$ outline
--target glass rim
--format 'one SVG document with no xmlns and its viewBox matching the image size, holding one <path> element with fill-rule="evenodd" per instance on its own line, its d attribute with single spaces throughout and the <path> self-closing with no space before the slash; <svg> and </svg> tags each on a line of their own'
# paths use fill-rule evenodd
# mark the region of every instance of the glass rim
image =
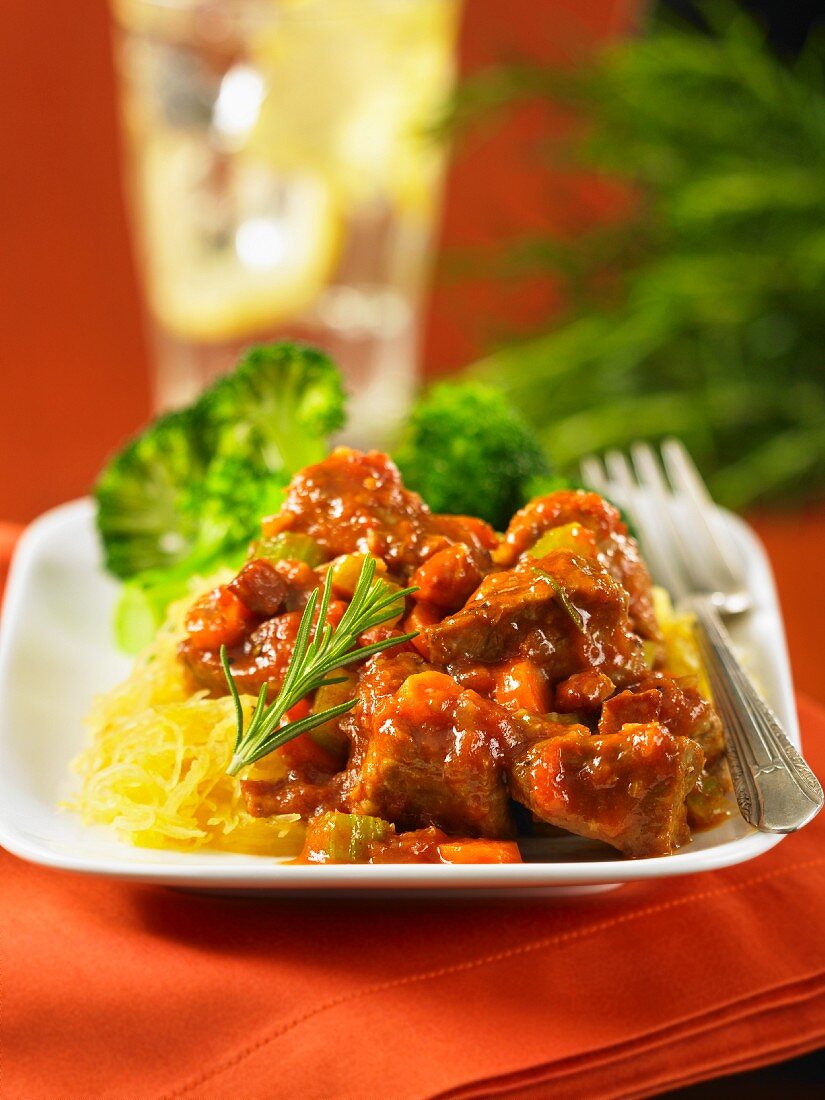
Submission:
<svg viewBox="0 0 825 1100">
<path fill-rule="evenodd" d="M 335 0 L 334 6 L 319 0 L 304 0 L 298 3 L 291 3 L 280 0 L 108 0 L 113 20 L 126 33 L 135 31 L 134 20 L 190 20 L 195 19 L 218 20 L 229 26 L 234 26 L 242 33 L 255 28 L 263 28 L 281 23 L 337 23 L 350 20 L 354 15 L 369 21 L 411 11 L 425 3 L 436 4 L 446 9 L 453 7 L 458 14 L 465 0 L 378 0 L 378 4 L 369 11 L 364 10 L 363 0 Z M 159 22 L 154 28 L 164 34 Z"/>
<path fill-rule="evenodd" d="M 151 9 L 179 11 L 191 11 L 198 8 L 207 8 L 233 10 L 239 14 L 243 11 L 256 9 L 273 14 L 277 13 L 294 17 L 311 13 L 313 9 L 318 7 L 319 0 L 305 0 L 299 4 L 286 3 L 282 0 L 109 0 L 110 7 L 116 10 L 126 7 L 141 7 Z M 413 6 L 434 0 L 378 0 L 388 6 Z M 358 5 L 359 0 L 335 0 L 338 6 Z M 435 0 L 443 4 L 460 3 L 460 0 Z"/>
</svg>

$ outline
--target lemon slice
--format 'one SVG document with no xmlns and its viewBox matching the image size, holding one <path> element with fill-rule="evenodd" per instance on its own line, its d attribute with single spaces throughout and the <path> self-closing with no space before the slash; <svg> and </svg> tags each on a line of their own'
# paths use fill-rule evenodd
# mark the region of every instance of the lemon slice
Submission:
<svg viewBox="0 0 825 1100">
<path fill-rule="evenodd" d="M 392 4 L 382 0 L 308 0 L 287 5 L 283 16 L 249 37 L 250 61 L 264 77 L 266 90 L 245 147 L 249 155 L 279 171 L 310 171 L 327 180 L 345 206 L 359 206 L 385 195 L 402 208 L 429 212 L 443 164 L 443 147 L 432 135 L 432 127 L 444 111 L 454 74 L 453 49 L 459 9 L 454 0 L 400 0 Z"/>
<path fill-rule="evenodd" d="M 216 342 L 256 335 L 304 312 L 317 297 L 334 269 L 340 246 L 340 218 L 330 187 L 308 172 L 276 177 L 239 157 L 223 165 L 221 170 L 232 175 L 232 180 L 212 181 L 201 144 L 178 139 L 173 142 L 158 141 L 145 158 L 143 169 L 143 192 L 150 308 L 156 318 L 171 334 L 186 340 Z"/>
</svg>

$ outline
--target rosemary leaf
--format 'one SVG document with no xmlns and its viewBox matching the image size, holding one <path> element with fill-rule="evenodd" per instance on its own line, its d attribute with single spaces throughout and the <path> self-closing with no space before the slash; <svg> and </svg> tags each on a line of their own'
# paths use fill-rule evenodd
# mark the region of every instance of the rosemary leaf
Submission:
<svg viewBox="0 0 825 1100">
<path fill-rule="evenodd" d="M 329 676 L 337 669 L 369 657 L 414 638 L 417 632 L 390 637 L 365 645 L 358 646 L 358 637 L 366 631 L 395 617 L 403 607 L 405 598 L 417 590 L 414 586 L 399 590 L 383 579 L 375 577 L 376 560 L 368 556 L 364 560 L 351 601 L 338 625 L 334 628 L 325 621 L 331 598 L 332 572 L 327 573 L 323 587 L 312 592 L 301 619 L 292 655 L 278 695 L 270 705 L 266 704 L 267 685 L 263 685 L 249 723 L 245 726 L 242 706 L 225 648 L 221 647 L 221 662 L 235 705 L 238 726 L 233 756 L 227 771 L 232 775 L 296 737 L 344 713 L 354 705 L 354 699 L 283 725 L 284 716 L 305 697 L 322 686 L 339 682 L 342 678 Z M 313 629 L 317 608 L 317 625 Z"/>
<path fill-rule="evenodd" d="M 569 595 L 563 585 L 550 573 L 538 566 L 533 566 L 536 572 L 549 581 L 560 604 L 580 633 L 587 634 L 584 618 L 572 602 Z"/>
</svg>

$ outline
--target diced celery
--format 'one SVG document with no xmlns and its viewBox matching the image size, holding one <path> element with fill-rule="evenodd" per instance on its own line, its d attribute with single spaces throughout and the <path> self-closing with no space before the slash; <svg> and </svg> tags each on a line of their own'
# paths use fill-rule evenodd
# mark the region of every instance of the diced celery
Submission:
<svg viewBox="0 0 825 1100">
<path fill-rule="evenodd" d="M 686 801 L 691 827 L 695 829 L 707 828 L 717 823 L 729 814 L 729 799 L 730 785 L 721 775 L 702 772 L 694 788 L 687 796 Z"/>
<path fill-rule="evenodd" d="M 543 534 L 529 551 L 533 557 L 542 558 L 553 551 L 561 549 L 579 552 L 586 548 L 590 540 L 582 537 L 582 528 L 580 524 L 574 523 L 569 523 L 551 529 Z"/>
<path fill-rule="evenodd" d="M 383 819 L 365 815 L 349 814 L 334 811 L 322 815 L 310 822 L 305 847 L 311 862 L 322 862 L 355 863 L 364 862 L 369 858 L 371 842 L 387 840 L 394 832 L 394 827 Z"/>
<path fill-rule="evenodd" d="M 114 628 L 116 643 L 119 649 L 130 656 L 137 655 L 153 640 L 162 621 L 165 607 L 153 601 L 149 592 L 138 583 L 130 582 L 123 586 L 114 612 Z"/>
<path fill-rule="evenodd" d="M 301 560 L 314 568 L 327 559 L 323 550 L 314 539 L 306 535 L 287 531 L 271 537 L 263 537 L 250 544 L 249 558 L 263 558 L 271 561 L 290 560 Z"/>
<path fill-rule="evenodd" d="M 330 564 L 329 568 L 332 575 L 333 592 L 337 596 L 350 599 L 354 593 L 359 580 L 366 556 L 362 553 L 352 553 L 337 557 Z M 383 577 L 387 572 L 385 563 L 380 559 L 375 559 L 376 563 L 375 572 L 375 577 Z"/>
<path fill-rule="evenodd" d="M 358 678 L 356 674 L 347 669 L 336 670 L 335 678 L 341 677 L 341 682 L 328 684 L 318 688 L 314 699 L 313 713 L 328 709 L 354 698 Z M 337 717 L 310 731 L 309 736 L 319 744 L 337 755 L 346 747 L 347 738 L 340 728 L 341 717 Z"/>
</svg>

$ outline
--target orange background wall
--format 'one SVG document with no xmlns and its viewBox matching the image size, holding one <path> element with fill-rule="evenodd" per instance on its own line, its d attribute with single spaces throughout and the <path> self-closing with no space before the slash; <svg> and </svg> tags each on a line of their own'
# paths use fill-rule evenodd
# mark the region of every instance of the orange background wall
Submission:
<svg viewBox="0 0 825 1100">
<path fill-rule="evenodd" d="M 106 0 L 3 0 L 0 22 L 0 217 L 3 226 L 0 265 L 0 519 L 26 520 L 49 506 L 85 492 L 106 455 L 149 415 L 147 350 L 141 331 L 138 292 L 120 191 L 117 125 Z M 515 232 L 549 224 L 574 226 L 600 210 L 605 198 L 588 184 L 559 176 L 550 189 L 531 164 L 531 144 L 548 127 L 548 119 L 526 109 L 489 140 L 470 140 L 458 154 L 448 185 L 443 237 L 446 250 L 497 243 Z M 624 0 L 466 0 L 460 53 L 465 71 L 515 56 L 555 61 L 590 49 L 594 43 L 629 27 L 636 4 Z M 526 291 L 442 281 L 434 293 L 428 322 L 425 361 L 430 372 L 462 365 L 504 327 L 525 324 L 554 305 L 552 286 L 542 285 Z"/>
</svg>

